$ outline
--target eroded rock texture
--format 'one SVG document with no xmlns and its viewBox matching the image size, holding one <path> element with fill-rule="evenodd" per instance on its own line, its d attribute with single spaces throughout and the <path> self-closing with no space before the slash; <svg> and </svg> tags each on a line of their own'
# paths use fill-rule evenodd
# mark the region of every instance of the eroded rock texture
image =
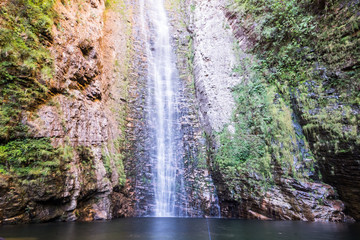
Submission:
<svg viewBox="0 0 360 240">
<path fill-rule="evenodd" d="M 133 215 L 132 193 L 128 191 L 123 162 L 124 122 L 117 119 L 126 115 L 126 70 L 131 65 L 128 42 L 132 32 L 128 30 L 131 23 L 127 19 L 130 5 L 122 1 L 112 4 L 112 10 L 105 8 L 105 0 L 92 0 L 90 1 L 57 1 L 54 8 L 58 15 L 52 30 L 53 42 L 49 49 L 54 58 L 55 74 L 48 87 L 53 95 L 44 103 L 23 115 L 23 123 L 29 126 L 29 133 L 34 139 L 49 138 L 54 147 L 64 148 L 64 161 L 60 163 L 60 172 L 55 172 L 39 181 L 21 181 L 15 177 L 1 176 L 0 221 L 4 223 L 39 222 L 54 220 L 79 220 L 90 221 Z M 123 10 L 122 15 L 117 10 L 120 6 Z"/>
<path fill-rule="evenodd" d="M 323 64 L 316 63 L 313 69 L 317 81 L 310 79 L 296 88 L 290 98 L 292 106 L 284 104 L 278 91 L 265 84 L 263 86 L 271 104 L 265 106 L 284 118 L 271 130 L 281 135 L 285 124 L 292 135 L 285 136 L 287 143 L 276 139 L 266 145 L 276 144 L 280 152 L 289 154 L 284 165 L 277 156 L 270 154 L 271 184 L 266 184 L 266 177 L 254 170 L 251 164 L 243 164 L 241 168 L 222 166 L 216 163 L 221 146 L 220 132 L 226 132 L 229 139 L 243 139 L 247 133 L 239 135 L 238 109 L 243 109 L 235 99 L 236 87 L 253 85 L 249 64 L 256 63 L 258 57 L 249 53 L 259 39 L 256 28 L 249 16 L 246 27 L 235 11 L 231 11 L 228 0 L 187 0 L 176 2 L 166 1 L 172 22 L 173 46 L 177 47 L 179 74 L 183 84 L 179 106 L 182 110 L 181 127 L 184 144 L 184 169 L 186 196 L 189 200 L 188 212 L 189 216 L 218 216 L 216 205 L 219 201 L 222 217 L 341 222 L 360 219 L 359 110 L 356 102 L 341 101 L 342 95 L 351 95 L 351 91 L 341 92 L 333 85 L 340 79 L 355 76 L 359 68 L 358 53 L 358 24 L 341 24 L 346 20 L 357 21 L 359 14 L 350 12 L 358 1 L 344 1 L 323 20 L 336 23 L 342 34 L 332 32 L 319 41 L 332 40 L 330 46 L 309 51 L 305 61 L 313 61 L 315 50 L 322 54 Z M 152 200 L 151 166 L 143 149 L 147 139 L 144 104 L 146 92 L 146 55 L 143 48 L 144 43 L 137 16 L 136 1 L 111 1 L 106 9 L 104 0 L 58 1 L 54 8 L 57 14 L 48 47 L 54 59 L 55 74 L 46 84 L 50 94 L 47 98 L 36 101 L 38 105 L 22 111 L 21 118 L 23 124 L 29 127 L 30 139 L 50 139 L 53 146 L 60 149 L 51 156 L 60 161 L 55 171 L 37 173 L 38 179 L 0 173 L 0 223 L 23 223 L 59 220 L 67 221 L 78 220 L 88 221 L 132 216 L 145 214 L 150 211 Z M 254 127 L 249 135 L 257 136 L 268 131 Z M 297 158 L 294 152 L 305 152 L 306 158 Z M 239 163 L 243 153 L 241 150 L 234 162 Z M 257 104 L 253 110 L 264 108 L 264 104 Z M 328 86 L 325 92 L 318 91 L 323 85 Z M 321 14 L 324 6 L 320 6 L 316 14 Z M 353 89 L 359 86 L 359 82 L 353 81 Z M 292 150 L 280 151 L 288 145 Z M 306 138 L 300 141 L 296 135 Z M 314 158 L 308 157 L 312 150 Z M 239 65 L 245 68 L 239 72 Z"/>
<path fill-rule="evenodd" d="M 232 94 L 232 88 L 241 82 L 242 78 L 232 71 L 237 64 L 236 56 L 233 48 L 235 39 L 232 34 L 231 30 L 225 28 L 226 20 L 225 16 L 222 10 L 224 7 L 224 1 L 195 1 L 194 20 L 193 24 L 194 30 L 194 73 L 197 96 L 199 100 L 202 117 L 207 124 L 215 131 L 221 131 L 225 125 L 229 123 L 235 104 Z"/>
<path fill-rule="evenodd" d="M 238 136 L 233 121 L 238 117 L 231 114 L 235 111 L 235 104 L 232 91 L 235 86 L 251 84 L 250 71 L 245 64 L 254 63 L 254 56 L 248 53 L 255 43 L 256 39 L 255 27 L 242 27 L 235 13 L 231 13 L 227 7 L 230 1 L 192 1 L 194 8 L 190 13 L 194 19 L 193 29 L 194 45 L 194 64 L 195 86 L 202 116 L 202 122 L 209 137 L 208 155 L 214 165 L 212 175 L 216 184 L 220 202 L 222 217 L 235 217 L 265 219 L 301 220 L 308 221 L 333 221 L 338 222 L 349 221 L 353 219 L 345 215 L 345 204 L 348 198 L 342 198 L 343 194 L 340 182 L 345 183 L 347 178 L 353 175 L 356 179 L 358 169 L 354 161 L 349 159 L 349 165 L 345 167 L 346 161 L 338 171 L 347 176 L 337 182 L 334 177 L 331 183 L 325 174 L 324 180 L 332 186 L 321 182 L 311 174 L 304 174 L 311 171 L 306 163 L 301 163 L 297 158 L 291 159 L 288 167 L 278 166 L 279 162 L 272 156 L 270 167 L 274 181 L 269 188 L 263 185 L 264 177 L 255 172 L 249 164 L 248 170 L 244 169 L 221 167 L 215 161 L 221 142 L 216 132 L 226 131 L 230 139 L 241 138 L 246 136 Z M 304 175 L 299 179 L 288 173 L 293 168 L 298 169 L 297 165 L 303 165 Z M 317 164 L 323 167 L 331 165 L 333 157 L 321 154 L 317 156 L 327 160 Z M 245 70 L 242 74 L 236 73 L 232 70 L 239 65 L 245 65 Z M 290 124 L 292 128 L 296 128 L 289 113 Z M 276 94 L 274 100 L 275 109 L 278 102 Z M 275 142 L 271 144 L 278 144 L 282 147 L 282 142 Z M 341 201 L 339 196 L 334 187 L 340 192 Z M 233 156 L 236 162 L 237 156 Z M 272 91 L 269 86 L 268 92 Z"/>
</svg>

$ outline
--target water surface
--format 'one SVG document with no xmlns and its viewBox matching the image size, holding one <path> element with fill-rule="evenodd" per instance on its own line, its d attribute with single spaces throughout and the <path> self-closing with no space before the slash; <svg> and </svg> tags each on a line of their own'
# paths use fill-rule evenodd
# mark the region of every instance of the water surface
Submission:
<svg viewBox="0 0 360 240">
<path fill-rule="evenodd" d="M 78 223 L 80 222 L 66 223 L 53 223 L 7 226 L 0 226 L 0 236 L 8 240 L 22 239 L 31 240 L 123 240 L 141 239 L 174 240 L 204 240 L 208 239 L 219 240 L 231 239 L 252 240 L 280 240 L 284 239 L 301 240 L 354 240 L 360 238 L 360 224 L 320 223 L 295 222 L 287 221 L 268 221 L 246 220 L 208 219 L 172 218 L 127 218 L 104 222 Z"/>
</svg>

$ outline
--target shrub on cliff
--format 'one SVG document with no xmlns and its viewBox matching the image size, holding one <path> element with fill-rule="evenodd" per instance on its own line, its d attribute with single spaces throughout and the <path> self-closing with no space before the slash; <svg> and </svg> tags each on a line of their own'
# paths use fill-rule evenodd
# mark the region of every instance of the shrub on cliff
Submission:
<svg viewBox="0 0 360 240">
<path fill-rule="evenodd" d="M 287 1 L 277 0 L 235 0 L 229 9 L 237 13 L 241 28 L 252 29 L 256 36 L 255 44 L 251 52 L 256 54 L 261 63 L 260 72 L 269 84 L 276 87 L 279 94 L 298 114 L 308 139 L 316 139 L 317 144 L 313 144 L 313 150 L 317 153 L 324 150 L 325 145 L 327 150 L 336 153 L 345 151 L 350 152 L 360 145 L 358 112 L 360 101 L 360 65 L 359 61 L 360 53 L 359 26 L 360 16 L 360 9 L 357 1 L 348 0 L 344 1 L 302 0 L 291 0 Z"/>
<path fill-rule="evenodd" d="M 360 42 L 359 33 L 360 9 L 357 1 L 288 0 L 234 0 L 228 9 L 237 17 L 240 28 L 254 40 L 253 45 L 249 52 L 257 57 L 256 60 L 243 61 L 244 66 L 236 68 L 245 79 L 241 85 L 234 89 L 234 96 L 237 101 L 237 106 L 234 112 L 233 120 L 235 132 L 230 134 L 226 129 L 219 135 L 220 143 L 215 159 L 215 166 L 228 173 L 230 179 L 240 176 L 244 177 L 251 176 L 263 182 L 271 182 L 276 169 L 281 169 L 281 174 L 297 178 L 310 177 L 318 181 L 317 166 L 314 158 L 321 162 L 330 155 L 347 154 L 357 159 L 356 152 L 360 145 L 359 128 L 360 80 Z M 298 121 L 301 125 L 300 132 L 295 129 Z"/>
<path fill-rule="evenodd" d="M 0 105 L 0 142 L 5 142 L 19 135 L 23 135 L 26 131 L 25 127 L 21 124 L 20 120 L 22 111 L 33 107 L 44 99 L 49 93 L 45 83 L 52 78 L 53 68 L 52 58 L 47 48 L 46 48 L 52 40 L 51 29 L 53 24 L 52 20 L 54 16 L 52 9 L 54 0 L 9 0 L 0 4 Z"/>
</svg>

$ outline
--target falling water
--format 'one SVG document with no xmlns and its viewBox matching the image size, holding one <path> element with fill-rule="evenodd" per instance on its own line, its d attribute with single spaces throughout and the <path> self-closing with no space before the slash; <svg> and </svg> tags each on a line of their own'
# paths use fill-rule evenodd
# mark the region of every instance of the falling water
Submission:
<svg viewBox="0 0 360 240">
<path fill-rule="evenodd" d="M 167 15 L 164 7 L 163 0 L 146 0 L 148 1 L 140 0 L 141 23 L 144 36 L 148 39 L 146 47 L 147 51 L 148 71 L 148 95 L 147 99 L 148 115 L 148 123 L 152 130 L 151 132 L 153 136 L 151 140 L 153 145 L 150 154 L 151 161 L 153 166 L 154 199 L 155 203 L 153 214 L 158 217 L 168 217 L 181 216 L 179 191 L 181 191 L 183 183 L 181 171 L 181 139 L 179 125 L 179 114 L 177 102 L 178 83 L 179 81 L 171 45 L 169 31 Z"/>
</svg>

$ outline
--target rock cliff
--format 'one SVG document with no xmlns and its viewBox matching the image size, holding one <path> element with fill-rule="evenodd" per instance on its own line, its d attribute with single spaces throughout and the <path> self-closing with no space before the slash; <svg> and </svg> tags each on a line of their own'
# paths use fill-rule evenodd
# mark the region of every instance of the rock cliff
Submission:
<svg viewBox="0 0 360 240">
<path fill-rule="evenodd" d="M 352 221 L 345 213 L 350 213 L 352 217 L 357 218 L 357 205 L 349 192 L 356 192 L 357 187 L 346 180 L 350 176 L 356 177 L 359 169 L 357 165 L 357 139 L 337 142 L 342 149 L 353 149 L 347 154 L 334 155 L 331 144 L 321 145 L 322 140 L 336 141 L 331 132 L 321 131 L 317 134 L 308 132 L 309 118 L 303 111 L 308 108 L 298 100 L 300 91 L 307 83 L 300 83 L 292 96 L 287 97 L 286 92 L 293 92 L 292 87 L 273 85 L 271 73 L 276 71 L 275 67 L 265 70 L 262 64 L 274 54 L 269 46 L 262 48 L 262 34 L 266 37 L 266 21 L 262 22 L 259 16 L 243 14 L 247 4 L 268 7 L 265 3 L 221 1 L 190 1 L 189 15 L 193 18 L 192 32 L 194 40 L 194 70 L 196 94 L 199 103 L 202 119 L 208 139 L 208 155 L 211 159 L 210 164 L 220 200 L 222 217 L 234 217 L 315 221 Z M 312 118 L 314 128 L 324 129 L 319 115 Z M 350 122 L 351 126 L 346 127 L 349 122 L 342 125 L 346 129 L 355 129 L 358 123 Z M 352 105 L 352 119 L 358 115 L 356 105 Z M 345 5 L 341 5 L 344 12 L 351 11 Z M 315 150 L 317 143 L 322 146 L 321 151 Z M 265 25 L 262 30 L 258 21 Z M 282 74 L 278 79 L 285 81 Z M 324 105 L 324 109 L 329 109 L 329 105 Z M 321 100 L 315 96 L 316 102 Z M 259 30 L 265 31 L 259 35 Z M 254 14 L 266 12 L 254 12 Z"/>
<path fill-rule="evenodd" d="M 49 149 L 50 152 L 58 151 L 59 160 L 54 168 L 50 166 L 47 173 L 43 167 L 39 174 L 29 173 L 24 176 L 14 176 L 12 166 L 1 174 L 0 218 L 3 223 L 36 222 L 55 220 L 86 220 L 109 219 L 115 216 L 133 216 L 133 210 L 130 193 L 128 192 L 123 163 L 124 158 L 125 118 L 127 110 L 126 102 L 128 95 L 126 88 L 128 83 L 127 75 L 131 65 L 131 10 L 131 5 L 123 1 L 88 0 L 90 1 L 56 1 L 51 11 L 56 12 L 51 32 L 51 40 L 47 47 L 53 61 L 53 77 L 44 84 L 49 91 L 45 100 L 35 106 L 23 110 L 21 120 L 27 128 L 27 139 L 45 139 L 51 141 L 54 150 Z M 41 156 L 34 161 L 45 161 Z M 33 151 L 45 151 L 41 147 Z M 13 139 L 9 142 L 23 141 Z"/>
<path fill-rule="evenodd" d="M 190 204 L 184 208 L 188 216 L 217 216 L 241 218 L 347 222 L 360 219 L 359 110 L 359 3 L 353 0 L 332 1 L 292 0 L 286 1 L 244 0 L 186 0 L 178 1 L 166 0 L 165 4 L 171 21 L 172 44 L 176 51 L 180 82 L 181 135 L 183 142 L 184 170 L 184 198 Z M 145 41 L 140 24 L 138 2 L 125 0 L 57 0 L 32 2 L 20 0 L 0 2 L 0 223 L 6 224 L 53 221 L 89 221 L 148 214 L 153 206 L 152 168 L 145 150 L 151 148 L 146 123 L 146 64 Z"/>
</svg>

